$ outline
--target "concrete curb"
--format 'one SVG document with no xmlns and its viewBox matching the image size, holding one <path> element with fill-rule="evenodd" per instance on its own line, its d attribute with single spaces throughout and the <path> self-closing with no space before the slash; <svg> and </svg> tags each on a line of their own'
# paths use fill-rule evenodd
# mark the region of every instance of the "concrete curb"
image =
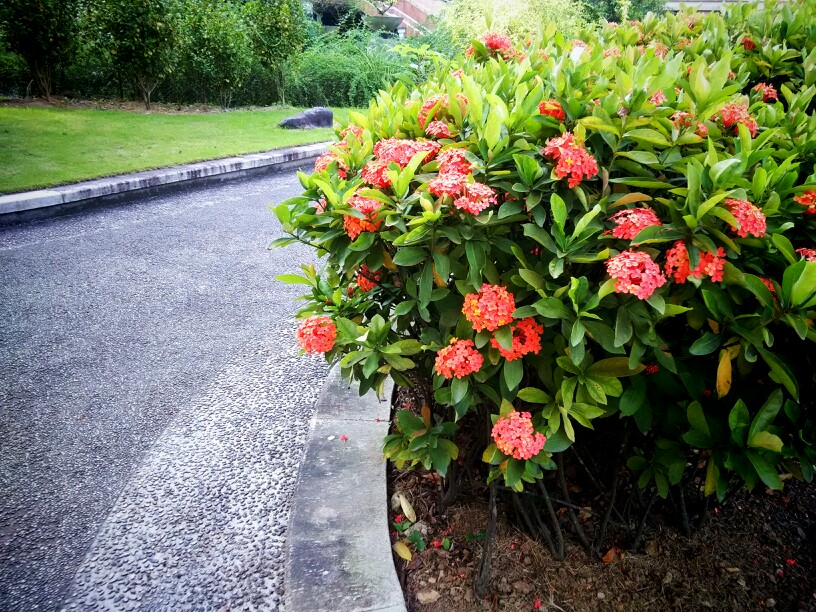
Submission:
<svg viewBox="0 0 816 612">
<path fill-rule="evenodd" d="M 385 464 L 381 452 L 383 438 L 388 433 L 391 408 L 390 401 L 392 385 L 387 383 L 382 402 L 372 393 L 359 397 L 357 384 L 349 386 L 341 379 L 339 366 L 335 366 L 328 376 L 311 422 L 305 452 L 293 501 L 288 535 L 285 586 L 286 609 L 294 612 L 309 611 L 373 611 L 404 612 L 406 608 L 401 587 L 395 571 L 389 537 Z"/>
<path fill-rule="evenodd" d="M 196 163 L 105 178 L 41 190 L 11 194 L 0 196 L 0 216 L 31 211 L 39 209 L 81 202 L 153 187 L 180 183 L 257 169 L 270 169 L 283 170 L 298 166 L 303 162 L 314 159 L 326 150 L 327 142 L 313 144 Z"/>
</svg>

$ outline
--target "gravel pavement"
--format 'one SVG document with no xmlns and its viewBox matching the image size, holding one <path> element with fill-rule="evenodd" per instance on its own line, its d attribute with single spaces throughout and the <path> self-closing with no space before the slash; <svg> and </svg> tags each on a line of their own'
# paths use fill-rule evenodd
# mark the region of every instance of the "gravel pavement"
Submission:
<svg viewBox="0 0 816 612">
<path fill-rule="evenodd" d="M 276 218 L 265 208 L 301 191 L 296 176 L 285 172 L 167 193 L 128 203 L 0 230 L 0 610 L 109 609 L 276 609 L 282 599 L 283 549 L 291 495 L 313 406 L 328 369 L 320 357 L 298 357 L 293 335 L 295 301 L 304 288 L 280 284 L 272 278 L 314 257 L 308 249 L 294 246 L 270 252 L 265 247 L 280 232 Z"/>
</svg>

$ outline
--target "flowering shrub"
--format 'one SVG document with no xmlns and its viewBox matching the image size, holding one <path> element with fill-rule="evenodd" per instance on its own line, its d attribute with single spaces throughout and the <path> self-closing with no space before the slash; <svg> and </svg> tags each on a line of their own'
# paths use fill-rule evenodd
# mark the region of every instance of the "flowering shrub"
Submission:
<svg viewBox="0 0 816 612">
<path fill-rule="evenodd" d="M 722 16 L 685 13 L 590 30 L 572 42 L 550 28 L 542 39 L 518 48 L 505 37 L 488 34 L 473 42 L 466 60 L 439 69 L 431 80 L 412 91 L 401 82 L 378 94 L 366 114 L 351 113 L 351 128 L 309 174 L 299 174 L 305 193 L 274 209 L 289 236 L 277 244 L 304 241 L 326 256 L 320 273 L 305 265 L 303 276 L 285 275 L 282 279 L 311 287 L 298 340 L 303 349 L 322 351 L 365 391 L 380 389 L 388 376 L 426 397 L 420 414 L 400 410 L 383 452 L 400 465 L 423 465 L 444 475 L 461 452 L 454 440 L 460 424 L 486 406 L 493 412 L 492 441 L 481 451 L 490 475 L 518 492 L 554 467 L 553 457 L 581 440 L 582 431 L 603 419 L 619 419 L 632 434 L 626 455 L 639 483 L 663 496 L 701 465 L 706 495 L 724 496 L 732 476 L 749 486 L 782 487 L 782 472 L 812 480 L 816 462 L 814 398 L 816 294 L 816 148 L 816 14 L 811 3 L 793 1 L 780 10 L 737 5 Z M 785 21 L 785 44 L 775 39 Z"/>
</svg>

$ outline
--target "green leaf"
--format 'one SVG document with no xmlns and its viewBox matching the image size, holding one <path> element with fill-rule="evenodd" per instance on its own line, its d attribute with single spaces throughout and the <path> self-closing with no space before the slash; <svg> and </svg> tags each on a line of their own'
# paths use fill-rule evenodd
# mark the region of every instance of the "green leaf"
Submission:
<svg viewBox="0 0 816 612">
<path fill-rule="evenodd" d="M 553 217 L 553 219 L 556 225 L 563 230 L 565 225 L 567 213 L 565 204 L 562 198 L 560 198 L 557 194 L 553 193 L 550 199 Z"/>
<path fill-rule="evenodd" d="M 615 378 L 632 376 L 640 373 L 645 367 L 641 365 L 634 369 L 629 369 L 629 359 L 626 357 L 613 357 L 611 358 L 603 359 L 596 362 L 586 369 L 586 373 L 597 376 L 611 377 Z"/>
<path fill-rule="evenodd" d="M 771 394 L 765 403 L 754 418 L 749 429 L 749 440 L 757 434 L 761 432 L 767 431 L 769 426 L 775 418 L 782 406 L 783 400 L 783 395 L 780 389 L 776 389 Z"/>
<path fill-rule="evenodd" d="M 700 355 L 707 355 L 718 349 L 721 343 L 722 339 L 720 335 L 707 332 L 690 346 L 689 351 L 692 355 L 702 356 Z"/>
<path fill-rule="evenodd" d="M 513 488 L 521 483 L 521 477 L 525 470 L 525 461 L 509 457 L 505 474 L 505 481 L 507 486 Z"/>
<path fill-rule="evenodd" d="M 702 406 L 699 402 L 695 401 L 690 404 L 687 410 L 687 418 L 692 428 L 710 437 L 711 433 L 706 419 L 704 413 Z"/>
<path fill-rule="evenodd" d="M 452 400 L 454 404 L 457 404 L 465 398 L 469 390 L 468 378 L 452 378 L 451 388 Z"/>
<path fill-rule="evenodd" d="M 396 254 L 393 258 L 394 265 L 407 266 L 415 265 L 426 260 L 429 254 L 424 249 L 413 247 L 403 247 L 398 249 Z"/>
<path fill-rule="evenodd" d="M 522 359 L 517 359 L 512 361 L 505 361 L 503 369 L 503 374 L 505 382 L 507 385 L 508 389 L 513 390 L 520 384 L 524 374 Z"/>
<path fill-rule="evenodd" d="M 421 418 L 409 410 L 399 410 L 397 413 L 397 424 L 400 431 L 405 434 L 409 435 L 417 431 L 425 429 L 425 425 Z"/>
<path fill-rule="evenodd" d="M 503 325 L 494 332 L 494 336 L 501 347 L 507 350 L 511 350 L 513 342 L 513 333 L 511 325 Z"/>
<path fill-rule="evenodd" d="M 646 387 L 642 384 L 634 384 L 625 390 L 620 399 L 619 405 L 619 409 L 622 415 L 627 416 L 631 416 L 637 413 L 644 405 L 646 401 Z"/>
<path fill-rule="evenodd" d="M 275 277 L 275 281 L 276 280 L 289 284 L 298 284 L 307 285 L 311 286 L 312 284 L 309 280 L 301 276 L 294 274 L 283 274 Z"/>
<path fill-rule="evenodd" d="M 771 462 L 758 451 L 754 450 L 750 450 L 745 453 L 757 473 L 768 488 L 775 489 L 782 489 L 782 482 L 775 468 L 775 464 Z"/>
<path fill-rule="evenodd" d="M 778 436 L 766 431 L 761 431 L 752 436 L 748 440 L 748 446 L 754 448 L 760 448 L 777 453 L 781 453 L 783 448 L 783 442 Z"/>
<path fill-rule="evenodd" d="M 482 461 L 489 464 L 494 465 L 498 465 L 504 460 L 505 456 L 498 449 L 495 443 L 491 443 L 484 451 L 482 457 Z"/>
<path fill-rule="evenodd" d="M 543 404 L 549 403 L 553 399 L 547 393 L 540 389 L 533 387 L 525 387 L 518 392 L 517 397 L 522 400 L 530 403 Z"/>
</svg>

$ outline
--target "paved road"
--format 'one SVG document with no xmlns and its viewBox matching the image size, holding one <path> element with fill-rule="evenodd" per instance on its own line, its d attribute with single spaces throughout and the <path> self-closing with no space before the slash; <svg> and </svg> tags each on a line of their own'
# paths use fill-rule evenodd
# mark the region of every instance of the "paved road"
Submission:
<svg viewBox="0 0 816 612">
<path fill-rule="evenodd" d="M 0 593 L 0 610 L 106 609 L 276 608 L 282 596 L 282 555 L 290 499 L 311 410 L 328 368 L 319 358 L 298 357 L 293 337 L 295 298 L 303 289 L 280 284 L 272 278 L 313 257 L 307 249 L 265 250 L 280 228 L 266 206 L 297 194 L 300 186 L 292 172 L 149 197 L 137 202 L 0 230 Z"/>
</svg>

